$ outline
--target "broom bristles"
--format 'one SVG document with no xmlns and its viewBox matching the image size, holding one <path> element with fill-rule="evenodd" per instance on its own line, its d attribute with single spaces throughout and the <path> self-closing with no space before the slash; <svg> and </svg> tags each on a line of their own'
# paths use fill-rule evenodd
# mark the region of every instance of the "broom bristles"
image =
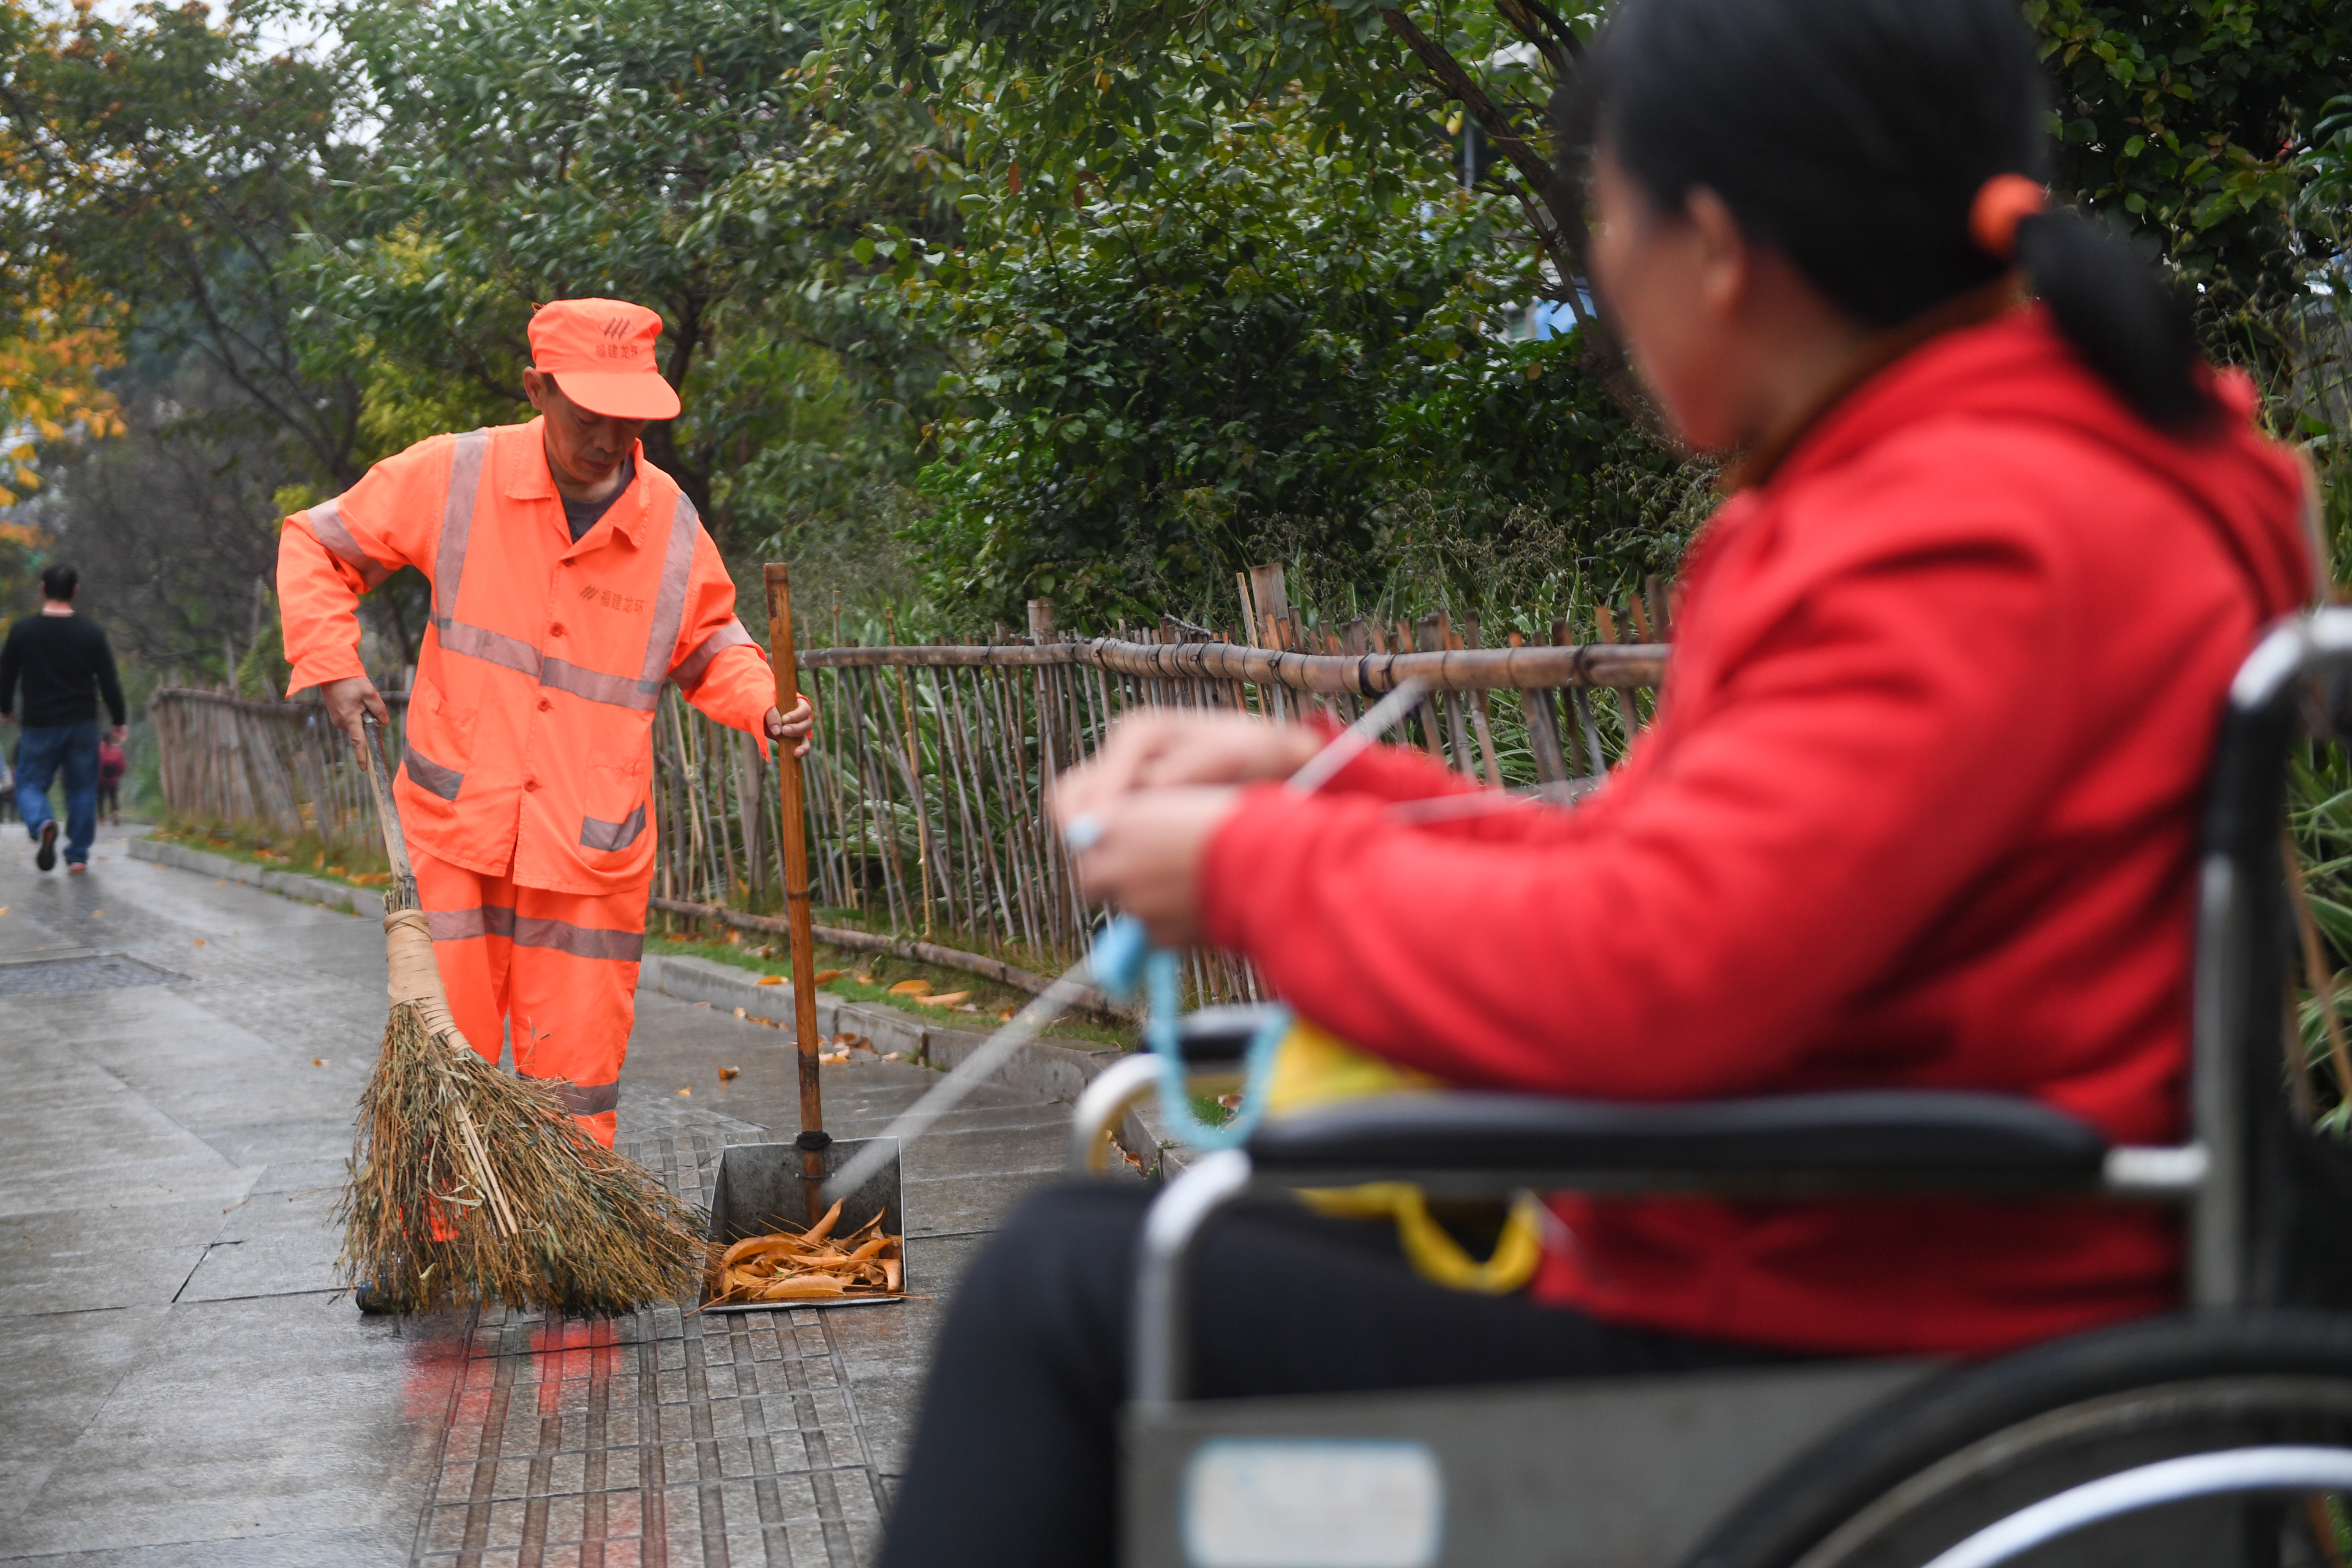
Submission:
<svg viewBox="0 0 2352 1568">
<path fill-rule="evenodd" d="M 497 1300 L 577 1316 L 614 1315 L 692 1290 L 701 1272 L 706 1245 L 698 1218 L 649 1172 L 589 1137 L 548 1089 L 499 1070 L 468 1047 L 446 1044 L 429 1029 L 417 1005 L 402 1001 L 392 1007 L 378 1063 L 362 1100 L 351 1177 L 341 1211 L 347 1231 L 341 1265 L 347 1285 L 370 1285 L 404 1312 Z"/>
</svg>

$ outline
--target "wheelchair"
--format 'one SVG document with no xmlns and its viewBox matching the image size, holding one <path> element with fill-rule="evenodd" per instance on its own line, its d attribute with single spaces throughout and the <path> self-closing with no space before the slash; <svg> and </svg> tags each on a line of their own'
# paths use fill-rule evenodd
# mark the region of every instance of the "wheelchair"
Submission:
<svg viewBox="0 0 2352 1568">
<path fill-rule="evenodd" d="M 1632 1106 L 1488 1092 L 1415 1094 L 1350 1102 L 1261 1124 L 1242 1147 L 1206 1154 L 1165 1184 L 1147 1213 L 1134 1295 L 1130 1397 L 1122 1417 L 1122 1568 L 2344 1568 L 2352 1476 L 2352 1152 L 2302 1125 L 2284 1089 L 2293 917 L 2281 848 L 2289 753 L 2303 736 L 2334 737 L 2352 690 L 2352 610 L 2323 609 L 2273 626 L 2239 669 L 2223 707 L 2203 825 L 2194 944 L 2189 1140 L 2179 1146 L 2111 1147 L 2093 1127 L 2030 1100 L 1973 1092 L 1872 1090 Z M 1193 1242 L 1224 1208 L 1250 1195 L 1402 1179 L 1444 1196 L 1499 1199 L 1525 1190 L 1822 1199 L 1912 1194 L 2027 1202 L 2058 1195 L 2179 1206 L 2186 1230 L 2183 1310 L 1966 1365 L 1926 1360 L 1853 1360 L 1522 1385 L 1207 1401 L 1188 1398 L 1188 1261 Z M 1155 1062 L 1139 1054 L 1096 1079 L 1073 1116 L 1072 1168 L 1099 1173 L 1110 1128 L 1157 1082 Z M 1226 1084 L 1256 1021 L 1248 1008 L 1213 1008 L 1185 1021 L 1182 1055 L 1198 1089 Z"/>
</svg>

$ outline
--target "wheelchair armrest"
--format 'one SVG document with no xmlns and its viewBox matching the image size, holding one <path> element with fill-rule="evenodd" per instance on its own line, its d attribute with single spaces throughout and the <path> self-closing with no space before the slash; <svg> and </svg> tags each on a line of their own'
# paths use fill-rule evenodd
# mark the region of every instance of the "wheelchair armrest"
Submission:
<svg viewBox="0 0 2352 1568">
<path fill-rule="evenodd" d="M 2096 1190 L 2107 1149 L 2099 1131 L 2063 1112 L 2023 1098 L 1965 1091 L 1866 1090 L 1660 1104 L 1629 1104 L 1487 1092 L 1412 1094 L 1368 1099 L 1269 1121 L 1251 1138 L 1247 1151 L 1257 1179 L 1286 1185 L 1335 1185 L 1370 1180 L 1412 1179 L 1434 1190 L 1468 1191 L 1519 1186 L 1608 1191 L 1881 1193 L 1896 1190 Z"/>
</svg>

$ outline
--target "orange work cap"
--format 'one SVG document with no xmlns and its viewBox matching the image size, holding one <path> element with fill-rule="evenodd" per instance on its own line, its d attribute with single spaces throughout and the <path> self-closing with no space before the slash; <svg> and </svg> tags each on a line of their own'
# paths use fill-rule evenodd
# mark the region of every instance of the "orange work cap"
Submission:
<svg viewBox="0 0 2352 1568">
<path fill-rule="evenodd" d="M 593 298 L 554 301 L 540 307 L 529 323 L 533 368 L 551 374 L 565 396 L 592 413 L 619 418 L 666 420 L 679 415 L 680 398 L 656 367 L 655 348 L 662 325 L 655 311 L 626 301 Z"/>
</svg>

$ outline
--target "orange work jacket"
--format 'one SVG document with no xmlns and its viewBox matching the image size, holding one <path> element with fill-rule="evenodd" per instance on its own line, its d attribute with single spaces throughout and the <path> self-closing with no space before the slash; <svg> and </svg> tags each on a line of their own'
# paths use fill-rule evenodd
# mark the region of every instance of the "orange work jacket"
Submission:
<svg viewBox="0 0 2352 1568">
<path fill-rule="evenodd" d="M 433 606 L 414 683 L 395 799 L 411 842 L 442 859 L 530 888 L 605 894 L 650 883 L 656 839 L 650 806 L 652 717 L 666 679 L 717 721 L 756 733 L 774 695 L 766 657 L 735 616 L 735 588 L 691 501 L 636 447 L 633 482 L 575 545 L 545 458 L 541 421 L 432 437 L 378 463 L 349 491 L 288 518 L 281 534 L 278 584 L 293 691 L 359 674 L 357 598 L 405 564 L 431 580 Z"/>
</svg>

